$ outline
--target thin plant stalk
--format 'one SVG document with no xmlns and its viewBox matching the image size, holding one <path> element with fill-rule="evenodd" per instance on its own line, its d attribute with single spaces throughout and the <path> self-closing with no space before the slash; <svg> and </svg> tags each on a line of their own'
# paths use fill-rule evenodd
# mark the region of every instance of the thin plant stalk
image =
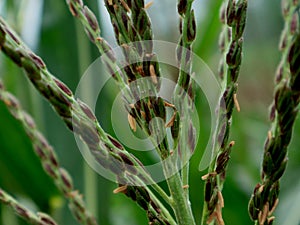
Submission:
<svg viewBox="0 0 300 225">
<path fill-rule="evenodd" d="M 17 216 L 23 219 L 29 223 L 35 225 L 58 225 L 53 218 L 52 218 L 47 214 L 39 212 L 37 213 L 33 212 L 21 204 L 13 197 L 7 193 L 7 192 L 0 188 L 0 202 L 10 207 L 14 211 Z"/>
<path fill-rule="evenodd" d="M 222 84 L 223 93 L 221 97 L 219 109 L 219 120 L 217 125 L 218 127 L 213 148 L 212 161 L 209 167 L 207 175 L 203 176 L 205 183 L 204 192 L 205 198 L 201 224 L 216 224 L 221 225 L 225 224 L 222 217 L 222 209 L 224 206 L 224 201 L 222 195 L 222 190 L 226 175 L 226 170 L 232 148 L 234 144 L 234 141 L 229 141 L 230 130 L 233 110 L 235 106 L 238 112 L 240 110 L 236 95 L 238 86 L 237 81 L 239 74 L 242 58 L 243 34 L 246 22 L 247 6 L 247 0 L 242 0 L 238 1 L 234 0 L 225 0 L 220 10 L 220 19 L 223 24 L 223 29 L 220 36 L 219 46 L 222 54 L 222 58 L 220 64 L 219 74 Z"/>
<path fill-rule="evenodd" d="M 298 16 L 300 4 L 298 1 L 288 1 L 283 1 L 282 7 L 285 24 L 279 46 L 282 53 L 282 57 L 275 76 L 275 80 L 276 84 L 273 103 L 272 103 L 269 117 L 271 122 L 271 127 L 268 133 L 264 148 L 261 176 L 261 182 L 256 185 L 253 193 L 249 202 L 248 210 L 251 219 L 257 224 L 262 225 L 266 224 L 269 225 L 273 224 L 275 218 L 273 214 L 279 202 L 280 180 L 284 173 L 288 162 L 288 147 L 290 143 L 296 118 L 298 114 L 300 98 L 300 72 L 299 68 L 300 52 L 299 20 Z"/>
<path fill-rule="evenodd" d="M 11 114 L 19 121 L 20 121 L 26 133 L 31 140 L 36 154 L 38 156 L 45 171 L 53 180 L 55 184 L 58 189 L 69 202 L 69 207 L 72 212 L 74 217 L 82 224 L 87 225 L 98 225 L 94 217 L 87 209 L 83 201 L 82 196 L 78 191 L 73 189 L 73 181 L 69 173 L 65 169 L 60 166 L 57 156 L 54 150 L 42 134 L 37 128 L 35 123 L 32 117 L 22 109 L 20 104 L 16 97 L 11 94 L 4 89 L 4 86 L 0 80 L 0 100 L 4 102 L 8 109 Z"/>
</svg>

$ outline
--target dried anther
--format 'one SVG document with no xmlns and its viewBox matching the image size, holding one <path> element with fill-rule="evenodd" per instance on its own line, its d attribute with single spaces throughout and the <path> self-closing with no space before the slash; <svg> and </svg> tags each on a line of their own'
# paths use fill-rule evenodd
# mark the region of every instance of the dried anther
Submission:
<svg viewBox="0 0 300 225">
<path fill-rule="evenodd" d="M 264 211 L 260 211 L 258 221 L 259 221 L 259 225 L 264 225 L 265 222 L 267 218 L 269 210 L 269 204 L 268 202 L 264 205 L 263 210 Z"/>
<path fill-rule="evenodd" d="M 127 12 L 130 12 L 131 10 L 128 5 L 124 0 L 120 0 L 121 3 L 124 8 Z"/>
<path fill-rule="evenodd" d="M 151 1 L 149 2 L 146 4 L 145 4 L 144 8 L 145 10 L 150 8 L 153 4 L 155 2 Z"/>
<path fill-rule="evenodd" d="M 128 121 L 131 128 L 135 133 L 136 131 L 137 126 L 136 128 L 136 122 L 135 118 L 132 118 L 134 117 L 130 114 L 128 114 Z"/>
<path fill-rule="evenodd" d="M 233 96 L 235 106 L 238 112 L 240 112 L 240 107 L 237 97 L 237 96 L 236 92 Z"/>
<path fill-rule="evenodd" d="M 206 222 L 207 225 L 208 223 L 208 225 L 212 223 L 210 222 L 214 222 L 212 221 L 217 217 L 217 213 L 215 212 L 213 212 L 208 218 Z"/>
<path fill-rule="evenodd" d="M 268 216 L 271 216 L 274 212 L 279 203 L 279 199 L 278 197 L 275 201 L 275 202 L 272 208 L 268 213 Z"/>
<path fill-rule="evenodd" d="M 268 131 L 268 140 L 271 140 L 272 138 L 272 131 Z"/>
<path fill-rule="evenodd" d="M 190 188 L 189 187 L 189 185 L 185 185 L 181 188 L 186 189 Z"/>
<path fill-rule="evenodd" d="M 127 191 L 127 185 L 123 186 L 121 186 L 117 188 L 114 190 L 113 191 L 114 194 L 123 193 L 125 194 Z"/>
<path fill-rule="evenodd" d="M 218 200 L 221 208 L 224 208 L 224 201 L 221 191 L 219 191 L 217 192 L 218 198 Z"/>
<path fill-rule="evenodd" d="M 166 101 L 164 101 L 164 103 L 166 107 L 175 108 L 175 105 L 170 103 Z"/>
<path fill-rule="evenodd" d="M 156 84 L 158 83 L 157 76 L 155 72 L 155 69 L 153 65 L 151 64 L 149 67 L 150 75 L 153 83 Z"/>
<path fill-rule="evenodd" d="M 219 204 L 217 204 L 216 209 L 216 220 L 218 225 L 225 225 L 224 221 L 222 217 L 222 215 L 221 208 Z"/>
<path fill-rule="evenodd" d="M 166 128 L 171 127 L 175 124 L 174 123 L 176 116 L 176 112 L 174 112 L 168 123 L 165 125 Z"/>
<path fill-rule="evenodd" d="M 211 176 L 215 176 L 218 174 L 216 172 L 212 172 L 207 174 L 206 174 L 201 177 L 202 180 L 206 180 Z"/>
<path fill-rule="evenodd" d="M 229 144 L 229 147 L 233 147 L 235 145 L 235 141 L 231 141 Z"/>
</svg>

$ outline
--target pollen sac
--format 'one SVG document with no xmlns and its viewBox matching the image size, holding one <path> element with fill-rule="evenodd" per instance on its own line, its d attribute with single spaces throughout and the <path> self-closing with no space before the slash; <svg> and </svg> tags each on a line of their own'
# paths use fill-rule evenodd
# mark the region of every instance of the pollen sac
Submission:
<svg viewBox="0 0 300 225">
<path fill-rule="evenodd" d="M 178 13 L 181 15 L 184 15 L 186 13 L 187 9 L 187 4 L 188 6 L 187 0 L 180 0 L 177 6 Z"/>
<path fill-rule="evenodd" d="M 5 42 L 5 38 L 6 34 L 4 29 L 3 29 L 1 25 L 0 26 L 0 50 L 1 48 L 1 47 L 4 43 Z"/>
<path fill-rule="evenodd" d="M 41 73 L 37 65 L 36 64 L 30 57 L 25 56 L 21 58 L 22 65 L 25 70 L 27 73 L 30 79 L 35 80 L 37 80 L 36 81 L 41 79 Z"/>
<path fill-rule="evenodd" d="M 68 192 L 72 191 L 73 188 L 73 184 L 72 180 L 70 176 L 66 170 L 62 168 L 60 168 L 59 173 L 60 171 L 60 176 L 61 180 L 64 185 L 63 186 L 63 191 L 64 193 L 68 193 Z"/>
<path fill-rule="evenodd" d="M 83 12 L 90 26 L 93 30 L 93 31 L 98 32 L 99 30 L 99 25 L 96 17 L 92 11 L 86 6 L 85 5 Z"/>
<path fill-rule="evenodd" d="M 187 32 L 187 38 L 188 42 L 191 42 L 195 40 L 196 34 L 196 22 L 194 12 L 194 10 L 192 10 L 191 13 L 188 23 Z"/>
</svg>

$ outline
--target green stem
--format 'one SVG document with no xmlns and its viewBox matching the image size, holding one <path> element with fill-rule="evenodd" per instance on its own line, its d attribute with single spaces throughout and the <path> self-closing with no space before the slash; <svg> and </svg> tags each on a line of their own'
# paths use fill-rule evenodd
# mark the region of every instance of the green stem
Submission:
<svg viewBox="0 0 300 225">
<path fill-rule="evenodd" d="M 186 197 L 185 193 L 184 192 L 183 185 L 179 173 L 175 173 L 174 175 L 170 177 L 169 176 L 172 172 L 173 171 L 177 171 L 178 169 L 176 165 L 176 164 L 171 161 L 167 160 L 166 162 L 163 162 L 163 166 L 166 178 L 167 177 L 169 177 L 167 181 L 170 191 L 172 202 L 172 207 L 175 213 L 176 218 L 179 225 L 195 225 L 194 217 L 193 216 L 189 201 Z"/>
</svg>

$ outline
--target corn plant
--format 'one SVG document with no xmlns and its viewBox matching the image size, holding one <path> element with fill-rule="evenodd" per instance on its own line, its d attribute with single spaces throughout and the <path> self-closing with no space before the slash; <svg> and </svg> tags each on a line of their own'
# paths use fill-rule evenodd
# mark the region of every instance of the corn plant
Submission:
<svg viewBox="0 0 300 225">
<path fill-rule="evenodd" d="M 221 225 L 232 222 L 224 220 L 222 211 L 225 206 L 222 192 L 227 176 L 234 176 L 226 172 L 236 142 L 230 133 L 235 110 L 239 113 L 240 107 L 237 96 L 238 84 L 243 58 L 244 31 L 247 23 L 248 0 L 223 0 L 219 10 L 219 18 L 221 26 L 219 38 L 220 61 L 217 90 L 211 90 L 217 97 L 217 105 L 212 110 L 212 117 L 215 118 L 210 148 L 207 153 L 209 158 L 206 172 L 202 173 L 197 185 L 203 186 L 203 203 L 202 215 L 194 215 L 189 192 L 190 186 L 189 175 L 191 171 L 190 160 L 197 149 L 199 129 L 194 117 L 197 112 L 197 102 L 205 94 L 199 81 L 203 73 L 202 69 L 197 70 L 193 48 L 197 42 L 196 36 L 202 31 L 197 26 L 193 0 L 178 0 L 177 6 L 179 33 L 179 39 L 174 52 L 169 52 L 176 60 L 177 68 L 174 87 L 168 100 L 160 94 L 164 87 L 164 65 L 155 49 L 157 42 L 154 37 L 152 23 L 147 11 L 153 2 L 145 4 L 144 0 L 104 0 L 105 7 L 109 15 L 118 47 L 113 48 L 110 40 L 104 38 L 97 17 L 83 0 L 66 0 L 66 8 L 78 23 L 98 52 L 106 71 L 114 81 L 121 93 L 123 106 L 127 115 L 127 124 L 133 133 L 139 133 L 145 135 L 153 146 L 165 184 L 161 184 L 149 170 L 142 155 L 137 156 L 119 140 L 107 131 L 98 120 L 93 107 L 77 97 L 69 87 L 50 71 L 44 60 L 30 49 L 8 23 L 4 17 L 0 17 L 0 49 L 8 59 L 23 70 L 25 75 L 33 86 L 48 102 L 64 124 L 75 136 L 96 165 L 112 174 L 117 185 L 112 193 L 126 195 L 129 201 L 135 202 L 145 212 L 149 225 L 180 225 L 211 224 Z M 248 206 L 249 214 L 254 224 L 271 225 L 275 220 L 273 214 L 278 204 L 280 186 L 279 182 L 285 171 L 288 159 L 287 154 L 297 116 L 300 96 L 299 69 L 300 43 L 298 14 L 300 3 L 294 0 L 284 0 L 282 5 L 283 17 L 285 23 L 280 42 L 281 59 L 275 77 L 274 97 L 270 109 L 270 119 L 271 125 L 264 147 L 261 171 L 261 181 L 256 185 Z M 11 114 L 23 128 L 31 143 L 42 168 L 54 183 L 61 196 L 67 200 L 70 211 L 79 224 L 92 225 L 100 224 L 95 213 L 85 201 L 83 195 L 75 187 L 74 181 L 67 169 L 63 168 L 55 149 L 45 137 L 32 116 L 21 106 L 20 101 L 5 86 L 5 81 L 0 81 L 0 99 Z M 19 201 L 5 190 L 0 188 L 0 202 L 13 209 L 16 214 L 31 224 L 61 224 L 50 212 L 36 212 Z M 98 71 L 97 76 L 103 76 L 104 71 Z"/>
</svg>

